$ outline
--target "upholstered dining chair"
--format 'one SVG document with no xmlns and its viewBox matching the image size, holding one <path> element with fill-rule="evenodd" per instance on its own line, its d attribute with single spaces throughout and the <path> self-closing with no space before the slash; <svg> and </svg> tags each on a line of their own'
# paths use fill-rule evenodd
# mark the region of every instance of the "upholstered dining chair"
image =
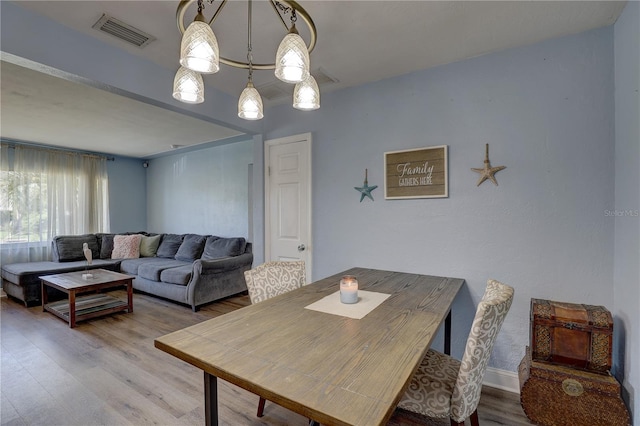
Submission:
<svg viewBox="0 0 640 426">
<path fill-rule="evenodd" d="M 271 261 L 244 272 L 245 279 L 251 303 L 255 304 L 295 289 L 302 287 L 306 282 L 305 261 Z M 257 417 L 262 417 L 266 400 L 260 396 L 257 413 Z"/>
<path fill-rule="evenodd" d="M 479 304 L 476 313 L 461 361 L 431 349 L 427 353 L 398 405 L 400 408 L 432 418 L 450 418 L 451 426 L 463 426 L 465 419 L 470 417 L 472 426 L 479 426 L 477 408 L 480 398 L 483 379 L 495 340 L 512 303 L 514 292 L 513 288 L 494 280 L 489 280 L 484 295 Z"/>
</svg>

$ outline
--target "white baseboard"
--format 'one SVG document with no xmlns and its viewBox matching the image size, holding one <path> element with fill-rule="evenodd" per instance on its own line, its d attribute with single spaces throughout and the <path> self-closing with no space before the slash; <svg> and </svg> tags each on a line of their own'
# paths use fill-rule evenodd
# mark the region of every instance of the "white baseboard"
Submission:
<svg viewBox="0 0 640 426">
<path fill-rule="evenodd" d="M 488 367 L 485 373 L 483 384 L 484 385 L 515 393 L 519 394 L 519 379 L 518 374 L 514 372 Z"/>
</svg>

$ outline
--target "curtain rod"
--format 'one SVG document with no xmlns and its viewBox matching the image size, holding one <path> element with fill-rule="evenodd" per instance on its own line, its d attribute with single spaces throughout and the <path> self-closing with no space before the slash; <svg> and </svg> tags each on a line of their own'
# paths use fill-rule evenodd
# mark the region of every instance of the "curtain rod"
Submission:
<svg viewBox="0 0 640 426">
<path fill-rule="evenodd" d="M 100 158 L 104 159 L 107 161 L 115 161 L 115 157 L 112 157 L 104 155 L 88 152 L 78 151 L 70 149 L 58 148 L 54 148 L 49 146 L 41 145 L 35 143 L 31 143 L 18 141 L 12 141 L 2 140 L 1 144 L 6 146 L 11 149 L 15 149 L 18 145 L 26 147 L 43 151 L 50 151 L 68 155 L 80 155 L 89 157 Z"/>
</svg>

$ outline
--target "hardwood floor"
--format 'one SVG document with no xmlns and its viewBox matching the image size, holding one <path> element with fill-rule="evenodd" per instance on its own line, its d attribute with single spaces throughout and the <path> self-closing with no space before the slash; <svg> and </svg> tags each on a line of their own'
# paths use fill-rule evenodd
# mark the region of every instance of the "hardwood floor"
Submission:
<svg viewBox="0 0 640 426">
<path fill-rule="evenodd" d="M 117 314 L 82 322 L 72 329 L 63 321 L 38 307 L 26 308 L 15 300 L 5 297 L 1 299 L 1 334 L 0 419 L 2 425 L 138 425 L 147 424 L 170 425 L 204 425 L 203 392 L 203 376 L 200 370 L 154 348 L 153 340 L 157 337 L 250 304 L 248 296 L 233 297 L 204 307 L 195 314 L 189 308 L 136 292 L 134 296 L 134 313 Z M 267 401 L 264 418 L 255 417 L 258 397 L 223 381 L 219 381 L 220 425 L 308 425 L 307 419 Z M 521 408 L 518 395 L 485 387 L 478 410 L 481 425 L 530 425 Z M 413 414 L 397 410 L 388 425 L 395 426 L 428 425 L 448 425 L 449 422 L 431 423 Z M 118 290 L 115 295 L 125 300 L 127 293 Z"/>
</svg>

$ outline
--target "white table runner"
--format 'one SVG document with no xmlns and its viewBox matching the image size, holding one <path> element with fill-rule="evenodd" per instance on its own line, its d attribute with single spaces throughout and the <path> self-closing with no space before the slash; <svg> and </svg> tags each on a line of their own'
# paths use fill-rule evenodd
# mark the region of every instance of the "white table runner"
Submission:
<svg viewBox="0 0 640 426">
<path fill-rule="evenodd" d="M 340 301 L 340 291 L 337 291 L 305 307 L 307 309 L 335 315 L 343 316 L 355 319 L 361 319 L 392 295 L 381 293 L 358 290 L 358 302 L 354 304 L 345 304 Z"/>
</svg>

